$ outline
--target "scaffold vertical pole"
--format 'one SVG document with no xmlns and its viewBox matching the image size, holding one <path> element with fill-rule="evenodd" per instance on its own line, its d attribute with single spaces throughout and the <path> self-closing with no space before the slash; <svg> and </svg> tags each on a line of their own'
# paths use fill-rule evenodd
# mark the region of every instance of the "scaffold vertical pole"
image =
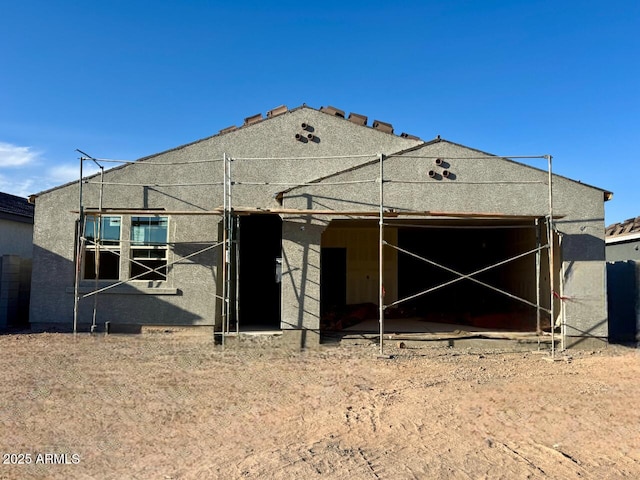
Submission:
<svg viewBox="0 0 640 480">
<path fill-rule="evenodd" d="M 540 219 L 536 217 L 535 223 L 536 243 L 535 266 L 536 290 L 536 332 L 538 336 L 538 350 L 540 347 L 540 335 L 542 334 L 541 321 L 540 291 L 541 281 L 541 276 L 540 272 L 541 268 L 541 246 L 540 223 Z"/>
<path fill-rule="evenodd" d="M 548 192 L 548 199 L 549 211 L 547 223 L 548 252 L 549 266 L 550 300 L 550 313 L 551 335 L 551 353 L 552 357 L 555 357 L 555 323 L 554 300 L 555 294 L 554 287 L 555 283 L 554 266 L 554 256 L 555 252 L 554 245 L 555 241 L 554 239 L 553 216 L 554 212 L 553 207 L 553 188 L 552 165 L 552 155 L 546 155 L 548 163 L 548 181 L 549 185 Z"/>
<path fill-rule="evenodd" d="M 98 217 L 94 217 L 94 226 L 96 235 L 95 240 L 95 269 L 94 290 L 98 291 L 98 285 L 100 265 L 100 256 L 101 254 L 100 247 L 103 219 L 104 217 L 100 216 Z M 100 181 L 99 204 L 99 211 L 102 212 L 103 206 L 104 176 L 104 167 L 100 165 Z M 94 297 L 91 332 L 93 334 L 97 327 L 97 319 L 98 293 Z M 96 227 L 95 221 L 99 222 Z"/>
<path fill-rule="evenodd" d="M 82 262 L 82 257 L 84 237 L 84 223 L 82 179 L 83 175 L 83 165 L 84 159 L 82 155 L 79 160 L 79 180 L 78 184 L 79 196 L 79 215 L 77 231 L 76 260 L 74 292 L 73 330 L 74 338 L 77 333 L 79 300 L 79 291 L 80 273 Z"/>
<path fill-rule="evenodd" d="M 221 261 L 222 265 L 222 291 L 221 314 L 221 342 L 224 347 L 225 341 L 225 336 L 227 292 L 226 293 L 227 283 L 227 212 L 227 156 L 225 152 L 223 155 L 223 210 L 222 221 L 223 225 L 222 252 L 222 256 Z"/>
<path fill-rule="evenodd" d="M 231 166 L 232 158 L 227 155 L 227 208 L 226 212 L 227 218 L 226 225 L 228 230 L 225 260 L 227 264 L 227 274 L 226 303 L 226 311 L 225 315 L 226 319 L 226 326 L 225 333 L 230 334 L 230 327 L 232 307 L 231 303 L 233 279 L 232 274 L 236 273 L 231 268 L 232 262 L 232 258 L 234 235 L 234 221 L 232 209 L 232 193 Z"/>
<path fill-rule="evenodd" d="M 240 299 L 239 295 L 240 287 L 239 289 L 240 281 L 240 217 L 236 215 L 234 220 L 236 225 L 235 232 L 235 250 L 234 271 L 235 275 L 234 296 L 234 316 L 236 327 L 236 333 L 238 336 L 240 329 L 239 323 L 240 309 Z"/>
<path fill-rule="evenodd" d="M 384 355 L 384 271 L 384 180 L 383 176 L 384 172 L 383 162 L 384 158 L 384 154 L 379 154 L 379 331 L 380 335 L 379 340 L 379 351 L 380 355 Z"/>
<path fill-rule="evenodd" d="M 566 348 L 566 314 L 565 291 L 565 280 L 566 270 L 565 265 L 563 260 L 561 259 L 560 286 L 560 306 L 561 328 L 560 335 L 561 333 L 561 351 L 564 351 Z M 560 250 L 562 253 L 562 246 L 563 236 L 559 234 L 559 242 Z"/>
</svg>

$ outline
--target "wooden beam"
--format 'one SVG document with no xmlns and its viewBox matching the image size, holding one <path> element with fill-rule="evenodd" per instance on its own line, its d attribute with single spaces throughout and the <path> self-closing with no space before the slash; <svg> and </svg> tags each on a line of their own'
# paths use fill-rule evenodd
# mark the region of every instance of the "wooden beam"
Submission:
<svg viewBox="0 0 640 480">
<path fill-rule="evenodd" d="M 222 215 L 222 210 L 174 210 L 145 210 L 121 208 L 105 208 L 101 210 L 94 210 L 88 209 L 84 210 L 84 214 L 97 216 L 108 215 L 125 215 L 148 216 L 184 215 Z M 78 214 L 78 210 L 74 210 L 70 213 Z"/>
<path fill-rule="evenodd" d="M 282 208 L 235 207 L 231 209 L 234 214 L 244 215 L 255 214 L 311 215 L 326 216 L 379 217 L 379 211 L 352 210 L 306 209 Z M 496 212 L 458 212 L 436 211 L 387 211 L 382 215 L 386 218 L 413 217 L 440 217 L 463 218 L 510 219 L 519 220 L 533 220 L 544 215 L 513 215 Z M 154 210 L 118 208 L 105 208 L 101 210 L 86 209 L 84 214 L 97 216 L 118 214 L 127 215 L 144 215 L 148 216 L 161 215 L 222 215 L 225 210 L 221 207 L 217 207 L 211 210 Z M 555 215 L 554 218 L 563 218 L 565 215 Z M 77 209 L 70 212 L 78 215 Z"/>
<path fill-rule="evenodd" d="M 234 207 L 233 212 L 237 214 L 281 214 L 304 215 L 323 215 L 346 216 L 379 217 L 379 211 L 354 210 L 305 209 L 279 208 Z M 386 218 L 409 217 L 426 217 L 481 218 L 517 219 L 524 220 L 540 218 L 545 215 L 513 215 L 495 212 L 456 212 L 434 211 L 385 211 L 383 215 Z M 563 215 L 558 215 L 553 218 L 563 218 Z"/>
</svg>

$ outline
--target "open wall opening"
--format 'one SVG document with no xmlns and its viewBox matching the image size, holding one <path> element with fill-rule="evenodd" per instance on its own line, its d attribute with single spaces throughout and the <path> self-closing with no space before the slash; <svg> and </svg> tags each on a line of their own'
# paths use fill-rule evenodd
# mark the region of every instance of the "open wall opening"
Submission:
<svg viewBox="0 0 640 480">
<path fill-rule="evenodd" d="M 379 232 L 377 220 L 333 220 L 323 233 L 321 244 L 321 332 L 341 331 L 359 324 L 361 328 L 366 328 L 362 322 L 378 318 L 379 286 Z M 384 271 L 386 300 L 395 300 L 397 296 L 397 252 L 389 250 L 385 252 Z M 397 229 L 389 228 L 384 231 L 385 240 L 391 243 L 397 243 Z"/>
<path fill-rule="evenodd" d="M 384 304 L 390 307 L 385 310 L 385 329 L 387 333 L 398 332 L 435 333 L 439 332 L 497 330 L 520 332 L 536 332 L 538 324 L 537 303 L 548 308 L 550 292 L 549 287 L 548 250 L 542 248 L 538 259 L 534 253 L 537 247 L 546 243 L 545 226 L 537 227 L 534 220 L 464 219 L 414 219 L 385 221 L 384 240 L 395 247 L 384 246 Z M 378 332 L 378 248 L 379 242 L 377 220 L 333 220 L 322 237 L 321 292 L 321 329 L 325 332 Z M 325 259 L 330 251 L 344 251 L 344 282 L 338 284 L 335 279 L 338 271 L 333 263 Z M 344 288 L 344 305 L 332 303 L 333 294 L 327 293 L 326 281 L 332 282 L 331 289 Z M 540 310 L 541 328 L 548 330 L 550 323 L 548 314 Z M 454 272 L 473 277 L 476 281 L 462 277 Z"/>
<path fill-rule="evenodd" d="M 345 308 L 347 304 L 347 249 L 344 247 L 321 247 L 321 296 L 320 311 L 321 317 L 329 315 Z"/>
<path fill-rule="evenodd" d="M 239 217 L 239 227 L 237 232 L 238 258 L 237 274 L 238 282 L 238 313 L 240 331 L 259 330 L 279 330 L 281 315 L 281 286 L 279 274 L 279 264 L 282 247 L 282 219 L 277 215 L 258 214 Z"/>
<path fill-rule="evenodd" d="M 536 305 L 537 290 L 547 306 L 549 295 L 547 250 L 543 251 L 540 260 L 540 287 L 536 279 L 536 254 L 530 254 L 511 261 L 507 260 L 537 248 L 536 229 L 534 222 L 476 221 L 466 220 L 462 222 L 448 222 L 416 224 L 409 227 L 398 225 L 398 246 L 430 261 L 426 262 L 414 256 L 401 253 L 398 260 L 399 298 L 407 298 L 430 289 L 432 291 L 404 302 L 400 308 L 406 315 L 415 316 L 429 322 L 501 330 L 534 332 L 537 328 L 536 308 L 513 297 L 518 297 Z M 467 275 L 485 269 L 472 277 L 479 282 L 462 278 L 451 270 Z"/>
</svg>

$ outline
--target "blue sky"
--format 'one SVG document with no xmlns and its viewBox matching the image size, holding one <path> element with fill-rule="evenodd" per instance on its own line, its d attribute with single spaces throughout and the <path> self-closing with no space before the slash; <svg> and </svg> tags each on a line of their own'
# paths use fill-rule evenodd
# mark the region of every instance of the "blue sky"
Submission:
<svg viewBox="0 0 640 480">
<path fill-rule="evenodd" d="M 198 0 L 119 1 L 23 0 L 0 3 L 0 191 L 26 196 L 78 177 L 78 148 L 100 158 L 135 159 L 208 136 L 228 126 L 241 124 L 244 118 L 286 103 L 291 109 L 304 103 L 316 108 L 329 105 L 394 124 L 396 132 L 407 132 L 428 140 L 437 136 L 499 155 L 553 154 L 555 172 L 614 192 L 614 199 L 606 205 L 606 224 L 640 215 L 640 2 L 632 0 L 430 1 L 221 2 Z"/>
</svg>

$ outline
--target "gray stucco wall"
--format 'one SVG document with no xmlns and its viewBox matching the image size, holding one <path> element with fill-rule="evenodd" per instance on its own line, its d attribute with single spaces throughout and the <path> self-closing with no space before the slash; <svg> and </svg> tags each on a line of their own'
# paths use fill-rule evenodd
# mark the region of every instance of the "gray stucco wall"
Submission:
<svg viewBox="0 0 640 480">
<path fill-rule="evenodd" d="M 385 206 L 396 210 L 473 213 L 494 213 L 508 215 L 545 216 L 549 212 L 547 173 L 496 157 L 492 157 L 464 147 L 443 141 L 426 145 L 403 155 L 391 157 L 384 162 L 385 194 Z M 605 291 L 604 204 L 603 191 L 555 175 L 553 189 L 554 213 L 563 217 L 555 222 L 562 237 L 561 257 L 564 269 L 564 289 L 567 332 L 571 344 L 589 337 L 607 339 L 607 313 Z M 378 183 L 364 184 L 356 183 L 352 185 L 322 185 L 296 188 L 284 197 L 284 206 L 292 208 L 317 208 L 367 210 L 376 210 L 379 202 Z M 373 180 L 379 177 L 378 162 L 327 179 L 327 183 L 334 182 Z M 453 175 L 447 179 L 432 179 L 426 174 L 430 170 L 443 170 L 434 165 L 434 157 L 446 158 Z M 560 312 L 560 304 L 556 302 L 556 312 Z M 559 280 L 554 289 L 559 292 Z M 318 277 L 306 281 L 319 281 Z M 546 168 L 544 161 L 540 167 Z"/>
<path fill-rule="evenodd" d="M 284 196 L 283 207 L 349 210 L 378 210 L 378 164 L 355 168 L 382 153 L 390 153 L 422 146 L 401 156 L 385 159 L 385 207 L 397 209 L 497 213 L 509 215 L 545 216 L 548 212 L 546 173 L 444 141 L 430 144 L 390 135 L 305 107 L 241 129 L 168 151 L 105 174 L 103 207 L 203 211 L 223 205 L 223 153 L 232 156 L 233 206 L 280 208 L 275 195 L 296 183 L 308 182 L 354 167 L 313 186 L 295 188 Z M 555 223 L 562 236 L 562 257 L 565 274 L 565 308 L 569 337 L 607 338 L 605 286 L 603 191 L 562 178 L 554 177 L 555 212 L 564 217 Z M 173 265 L 165 282 L 134 281 L 98 297 L 98 322 L 174 325 L 214 325 L 218 317 L 220 247 Z M 78 203 L 78 185 L 74 184 L 40 194 L 36 202 L 31 323 L 56 324 L 69 328 L 73 319 L 74 243 Z M 283 265 L 282 292 L 282 328 L 306 331 L 306 343 L 316 344 L 319 328 L 320 245 L 322 233 L 332 218 L 283 215 L 282 243 Z M 219 216 L 169 216 L 170 262 L 203 247 L 199 242 L 216 242 L 220 237 Z M 435 156 L 449 158 L 450 179 L 431 180 L 427 175 Z M 121 278 L 128 277 L 128 246 L 130 215 L 123 215 Z M 98 207 L 99 184 L 84 184 L 84 207 Z M 293 138 L 303 122 L 311 125 L 316 140 L 302 143 Z M 80 324 L 90 323 L 93 299 L 81 301 Z M 332 181 L 371 180 L 371 183 L 328 185 Z M 83 292 L 95 288 L 94 281 L 82 281 Z M 182 186 L 162 186 L 179 182 Z"/>
<path fill-rule="evenodd" d="M 320 261 L 322 233 L 328 225 L 328 221 L 310 216 L 285 217 L 283 223 L 283 273 L 282 296 L 282 329 L 299 329 L 304 331 L 307 338 L 303 339 L 305 344 L 310 345 L 319 343 L 320 327 Z"/>
<path fill-rule="evenodd" d="M 137 163 L 109 171 L 105 175 L 103 206 L 107 208 L 125 208 L 203 211 L 223 205 L 223 153 L 232 156 L 232 176 L 234 180 L 277 183 L 265 186 L 244 184 L 233 185 L 233 206 L 279 207 L 274 195 L 287 187 L 282 185 L 304 182 L 359 164 L 366 159 L 343 157 L 347 155 L 365 155 L 373 159 L 378 152 L 388 153 L 408 148 L 422 143 L 356 125 L 349 121 L 308 108 L 302 108 L 229 133 L 213 137 L 141 160 Z M 216 294 L 221 292 L 217 281 L 220 249 L 218 248 L 172 266 L 166 282 L 134 281 L 98 296 L 98 323 L 109 321 L 117 323 L 180 325 L 213 325 L 218 317 Z M 75 224 L 78 206 L 78 184 L 71 184 L 39 195 L 36 200 L 31 315 L 32 324 L 55 324 L 69 329 L 73 316 L 74 254 Z M 171 247 L 169 261 L 204 247 L 178 242 L 214 242 L 220 238 L 218 216 L 189 216 L 171 215 L 169 222 L 169 242 L 177 243 Z M 313 244 L 317 237 L 301 239 L 297 230 L 285 222 L 283 229 L 283 251 L 298 263 L 297 245 L 302 241 L 308 260 L 313 261 Z M 282 287 L 284 300 L 306 290 L 307 307 L 314 308 L 310 303 L 319 296 L 309 286 L 300 284 L 300 265 L 285 272 Z M 121 278 L 128 277 L 128 247 L 130 215 L 123 215 Z M 84 207 L 98 207 L 99 192 L 98 177 L 93 177 L 83 190 Z M 283 310 L 283 328 L 298 328 L 301 320 L 299 309 L 288 304 Z M 91 320 L 93 298 L 80 301 L 79 323 L 86 326 Z M 310 124 L 316 139 L 308 142 L 297 141 L 293 136 L 301 131 L 301 123 Z M 87 292 L 95 287 L 93 281 L 82 281 L 81 290 Z M 136 184 L 155 185 L 144 188 Z M 178 183 L 182 186 L 162 186 Z M 98 282 L 103 286 L 113 282 Z M 128 186 L 113 183 L 133 184 Z"/>
</svg>

